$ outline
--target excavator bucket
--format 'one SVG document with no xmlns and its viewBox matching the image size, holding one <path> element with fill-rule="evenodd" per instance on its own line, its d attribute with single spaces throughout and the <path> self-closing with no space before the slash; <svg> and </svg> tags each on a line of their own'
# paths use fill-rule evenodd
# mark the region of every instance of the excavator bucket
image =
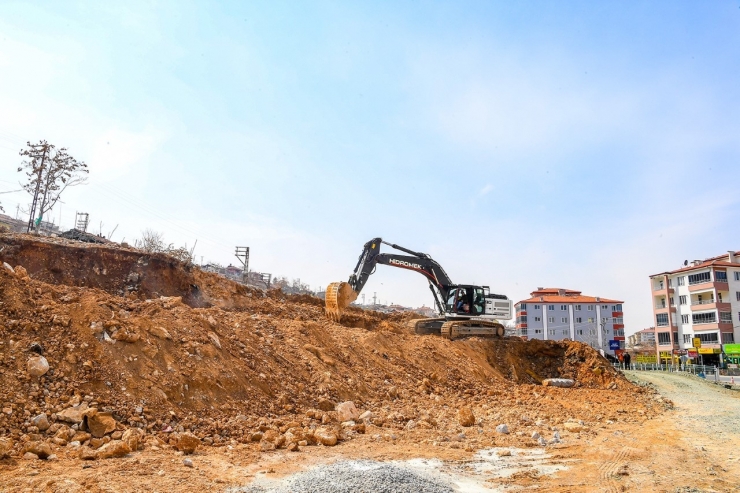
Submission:
<svg viewBox="0 0 740 493">
<path fill-rule="evenodd" d="M 326 290 L 326 296 L 325 300 L 326 306 L 326 313 L 332 320 L 339 321 L 341 317 L 341 313 L 357 298 L 357 294 L 347 282 L 336 282 L 329 284 Z"/>
</svg>

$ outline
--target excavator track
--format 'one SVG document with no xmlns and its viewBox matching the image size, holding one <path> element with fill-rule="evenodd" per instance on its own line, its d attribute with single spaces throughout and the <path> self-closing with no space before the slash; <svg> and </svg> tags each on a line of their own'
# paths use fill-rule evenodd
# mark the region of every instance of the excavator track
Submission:
<svg viewBox="0 0 740 493">
<path fill-rule="evenodd" d="M 444 323 L 441 328 L 441 336 L 448 339 L 453 340 L 460 337 L 469 336 L 475 336 L 501 338 L 505 335 L 505 327 L 498 322 L 485 320 L 451 320 Z"/>
<path fill-rule="evenodd" d="M 440 335 L 442 326 L 446 320 L 443 316 L 442 318 L 433 318 L 413 319 L 408 321 L 407 324 L 412 333 L 422 335 L 431 334 Z"/>
</svg>

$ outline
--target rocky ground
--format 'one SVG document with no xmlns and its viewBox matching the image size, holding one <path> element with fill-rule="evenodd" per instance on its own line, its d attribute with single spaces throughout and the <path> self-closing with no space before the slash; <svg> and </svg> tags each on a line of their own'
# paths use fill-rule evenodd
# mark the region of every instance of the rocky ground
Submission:
<svg viewBox="0 0 740 493">
<path fill-rule="evenodd" d="M 185 465 L 186 480 L 173 483 L 167 461 L 179 468 L 186 454 L 239 463 L 243 474 L 254 474 L 264 456 L 283 453 L 314 456 L 323 449 L 351 453 L 353 442 L 397 455 L 406 447 L 423 448 L 434 457 L 460 457 L 486 447 L 554 447 L 567 438 L 592 436 L 605 427 L 626 426 L 660 416 L 671 403 L 655 397 L 653 389 L 632 385 L 587 346 L 574 342 L 469 339 L 453 341 L 407 333 L 405 318 L 352 309 L 338 324 L 325 318 L 320 299 L 250 289 L 162 255 L 151 255 L 115 245 L 88 245 L 66 240 L 43 240 L 22 235 L 0 235 L 0 320 L 0 457 L 0 482 L 7 481 L 6 489 L 22 491 L 59 466 L 87 471 L 103 468 L 114 476 L 100 486 L 74 480 L 89 491 L 173 490 L 194 491 L 220 484 L 206 473 L 197 475 Z M 575 388 L 543 387 L 543 378 L 574 378 Z M 60 486 L 63 478 L 53 477 L 48 491 L 76 491 L 74 485 Z"/>
</svg>

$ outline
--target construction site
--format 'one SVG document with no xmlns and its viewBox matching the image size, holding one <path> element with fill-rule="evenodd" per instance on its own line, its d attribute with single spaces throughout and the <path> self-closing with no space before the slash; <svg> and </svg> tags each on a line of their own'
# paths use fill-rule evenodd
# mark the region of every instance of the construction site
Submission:
<svg viewBox="0 0 740 493">
<path fill-rule="evenodd" d="M 516 491 L 526 487 L 551 491 L 676 491 L 672 461 L 693 457 L 689 469 L 702 469 L 705 491 L 727 491 L 738 464 L 717 466 L 709 453 L 690 450 L 677 435 L 665 435 L 665 421 L 674 404 L 649 385 L 630 382 L 591 347 L 575 341 L 525 341 L 517 337 L 462 336 L 454 339 L 413 332 L 409 314 L 389 315 L 348 306 L 339 317 L 328 315 L 323 299 L 249 287 L 160 253 L 150 254 L 114 243 L 96 244 L 60 238 L 8 233 L 0 235 L 0 480 L 3 491 L 353 491 L 330 488 L 325 475 L 320 490 L 281 484 L 291 475 L 320 466 L 336 477 L 385 464 L 402 477 L 414 471 L 413 481 L 431 481 L 427 487 L 386 491 Z"/>
</svg>

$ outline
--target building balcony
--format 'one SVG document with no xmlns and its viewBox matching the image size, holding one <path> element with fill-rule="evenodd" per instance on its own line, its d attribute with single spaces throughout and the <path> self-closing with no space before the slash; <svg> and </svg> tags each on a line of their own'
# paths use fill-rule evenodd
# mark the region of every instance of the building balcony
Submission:
<svg viewBox="0 0 740 493">
<path fill-rule="evenodd" d="M 522 328 L 526 329 L 527 328 L 527 324 L 525 321 L 524 323 L 520 323 L 516 324 L 516 329 L 520 329 Z"/>
<path fill-rule="evenodd" d="M 693 293 L 697 292 L 718 290 L 723 291 L 729 291 L 729 285 L 727 281 L 709 281 L 695 284 L 688 284 L 689 292 Z"/>
<path fill-rule="evenodd" d="M 729 302 L 722 302 L 711 299 L 710 300 L 692 301 L 691 306 L 691 311 L 702 311 L 713 310 L 718 309 L 722 311 L 731 311 L 731 306 Z"/>
<path fill-rule="evenodd" d="M 516 312 L 516 316 L 518 317 L 521 316 L 525 316 L 527 315 L 527 311 L 525 310 L 519 310 Z"/>
<path fill-rule="evenodd" d="M 664 313 L 668 311 L 670 309 L 671 312 L 676 312 L 676 306 L 674 305 L 669 306 L 667 305 L 660 304 L 656 304 L 654 309 L 655 313 Z"/>
<path fill-rule="evenodd" d="M 695 323 L 692 325 L 694 332 L 713 331 L 733 332 L 733 324 L 730 320 L 730 322 L 720 322 L 698 323 L 700 324 Z"/>
<path fill-rule="evenodd" d="M 612 317 L 615 318 L 619 318 L 623 317 L 623 312 L 621 311 L 616 311 L 612 312 Z"/>
<path fill-rule="evenodd" d="M 665 295 L 669 295 L 674 294 L 675 290 L 671 287 L 667 288 L 664 286 L 653 286 L 653 296 Z"/>
<path fill-rule="evenodd" d="M 614 330 L 624 329 L 624 324 L 620 324 L 616 323 L 612 325 Z"/>
</svg>

